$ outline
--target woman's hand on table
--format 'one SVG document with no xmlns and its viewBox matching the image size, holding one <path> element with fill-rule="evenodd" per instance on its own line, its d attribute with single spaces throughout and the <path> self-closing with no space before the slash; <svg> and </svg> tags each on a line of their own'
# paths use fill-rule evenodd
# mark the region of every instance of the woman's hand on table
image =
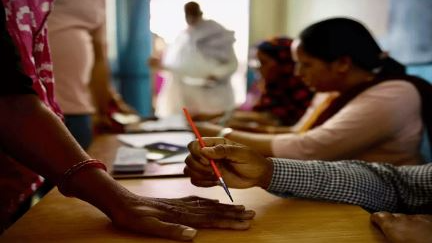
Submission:
<svg viewBox="0 0 432 243">
<path fill-rule="evenodd" d="M 222 204 L 214 200 L 193 196 L 175 199 L 154 198 L 144 197 L 132 194 L 125 203 L 123 208 L 111 217 L 114 225 L 122 229 L 139 233 L 177 240 L 192 240 L 198 231 L 194 228 L 211 228 L 241 230 L 247 230 L 250 226 L 250 220 L 255 216 L 255 212 L 250 210 L 245 210 L 245 207 L 241 205 L 234 205 Z"/>
<path fill-rule="evenodd" d="M 90 203 L 106 214 L 112 221 L 114 226 L 121 229 L 138 233 L 176 240 L 192 240 L 198 231 L 194 228 L 211 228 L 222 229 L 245 230 L 250 227 L 250 220 L 255 216 L 255 212 L 250 210 L 245 210 L 245 206 L 237 205 L 222 204 L 215 200 L 192 196 L 174 199 L 154 198 L 137 195 L 131 192 L 114 180 L 109 174 L 102 170 L 95 168 L 91 168 L 83 170 L 69 178 L 64 188 L 70 196 L 74 196 Z"/>
</svg>

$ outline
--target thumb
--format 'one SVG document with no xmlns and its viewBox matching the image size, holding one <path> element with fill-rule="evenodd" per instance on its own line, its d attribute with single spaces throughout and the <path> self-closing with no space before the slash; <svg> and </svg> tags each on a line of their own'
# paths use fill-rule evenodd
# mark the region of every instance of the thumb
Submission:
<svg viewBox="0 0 432 243">
<path fill-rule="evenodd" d="M 234 147 L 231 145 L 226 145 L 220 144 L 213 147 L 205 147 L 201 150 L 203 154 L 203 155 L 210 159 L 231 159 L 233 153 Z"/>
<path fill-rule="evenodd" d="M 128 226 L 131 226 L 133 231 L 140 233 L 144 233 L 144 234 L 157 236 L 163 238 L 169 238 L 175 240 L 190 241 L 196 236 L 197 230 L 193 228 L 184 225 L 165 222 L 162 221 L 157 218 L 153 217 L 145 217 L 137 222 L 132 223 Z"/>
</svg>

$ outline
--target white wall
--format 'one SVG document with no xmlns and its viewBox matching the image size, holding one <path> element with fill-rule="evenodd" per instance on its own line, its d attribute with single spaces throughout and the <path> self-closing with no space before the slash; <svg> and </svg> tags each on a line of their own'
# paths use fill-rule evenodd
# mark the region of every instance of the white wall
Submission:
<svg viewBox="0 0 432 243">
<path fill-rule="evenodd" d="M 286 0 L 250 0 L 251 5 L 250 12 L 251 16 L 250 21 L 250 32 L 249 41 L 251 45 L 255 44 L 261 41 L 281 34 L 286 32 L 287 26 L 286 16 L 287 2 Z"/>
<path fill-rule="evenodd" d="M 250 0 L 251 4 L 251 12 L 250 33 L 249 40 L 252 45 L 264 39 L 279 35 L 286 35 L 290 37 L 296 37 L 303 28 L 317 21 L 332 17 L 350 17 L 361 21 L 371 30 L 375 37 L 383 37 L 386 33 L 388 17 L 389 0 Z"/>
<path fill-rule="evenodd" d="M 375 37 L 380 37 L 386 34 L 388 19 L 389 0 L 287 0 L 287 26 L 286 33 L 291 36 L 297 36 L 302 29 L 308 25 L 317 21 L 336 16 L 351 17 L 361 21 L 363 23 L 371 30 Z"/>
</svg>

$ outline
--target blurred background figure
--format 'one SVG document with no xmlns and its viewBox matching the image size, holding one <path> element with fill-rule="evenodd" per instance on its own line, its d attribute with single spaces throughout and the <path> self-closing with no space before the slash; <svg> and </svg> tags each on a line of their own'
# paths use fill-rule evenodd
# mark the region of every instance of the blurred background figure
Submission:
<svg viewBox="0 0 432 243">
<path fill-rule="evenodd" d="M 291 55 L 291 47 L 292 39 L 285 37 L 275 37 L 268 40 L 263 41 L 256 46 L 256 66 L 258 73 L 258 80 L 252 85 L 248 95 L 248 99 L 232 116 L 232 118 L 227 121 L 227 125 L 236 129 L 260 132 L 265 132 L 267 128 L 277 126 L 292 126 L 302 117 L 311 103 L 314 93 L 298 78 L 294 74 L 294 62 Z"/>
<path fill-rule="evenodd" d="M 226 30 L 223 26 L 212 20 L 203 19 L 203 14 L 199 5 L 195 2 L 189 2 L 184 5 L 185 16 L 188 28 L 179 35 L 175 43 L 169 46 L 166 53 L 162 59 L 155 57 L 149 58 L 149 65 L 154 69 L 164 69 L 168 71 L 165 78 L 165 82 L 157 99 L 155 115 L 159 117 L 165 117 L 171 115 L 180 113 L 183 106 L 187 106 L 192 115 L 206 117 L 222 113 L 228 109 L 232 109 L 235 105 L 233 89 L 230 82 L 230 78 L 237 68 L 237 59 L 234 52 L 233 45 L 235 40 L 233 31 Z"/>
<path fill-rule="evenodd" d="M 48 19 L 48 32 L 56 83 L 55 93 L 65 118 L 65 124 L 83 148 L 87 149 L 93 138 L 93 125 L 100 131 L 118 130 L 117 123 L 112 119 L 113 113 L 134 113 L 133 109 L 127 105 L 115 90 L 110 81 L 111 77 L 107 55 L 105 0 L 83 0 L 79 1 L 67 0 L 59 0 L 54 2 L 54 8 Z"/>
<path fill-rule="evenodd" d="M 157 96 L 160 92 L 161 89 L 164 82 L 164 78 L 161 70 L 152 69 L 152 100 L 153 112 L 155 109 L 155 107 Z M 152 57 L 153 57 L 157 59 L 161 59 L 165 50 L 167 45 L 165 41 L 162 37 L 157 34 L 152 32 L 152 54 L 151 52 Z"/>
</svg>

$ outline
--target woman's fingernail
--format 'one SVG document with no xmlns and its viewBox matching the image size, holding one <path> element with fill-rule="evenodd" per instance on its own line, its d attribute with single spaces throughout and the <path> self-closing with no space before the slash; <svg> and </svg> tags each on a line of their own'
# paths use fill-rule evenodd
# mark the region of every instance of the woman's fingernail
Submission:
<svg viewBox="0 0 432 243">
<path fill-rule="evenodd" d="M 198 231 L 192 228 L 187 228 L 183 230 L 182 235 L 185 237 L 190 238 L 194 238 L 197 232 Z"/>
</svg>

